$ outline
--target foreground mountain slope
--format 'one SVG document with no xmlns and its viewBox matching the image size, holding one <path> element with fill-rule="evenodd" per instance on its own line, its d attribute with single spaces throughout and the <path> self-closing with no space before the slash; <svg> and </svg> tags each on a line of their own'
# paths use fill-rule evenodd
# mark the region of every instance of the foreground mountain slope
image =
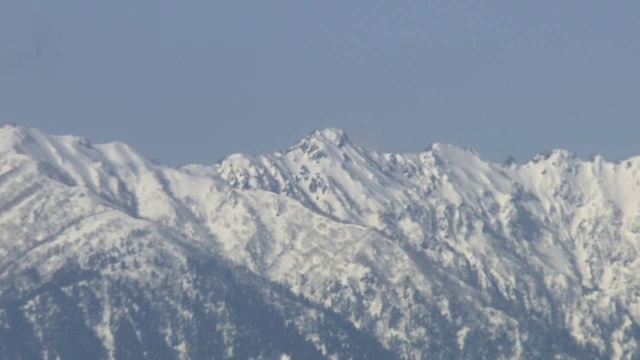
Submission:
<svg viewBox="0 0 640 360">
<path fill-rule="evenodd" d="M 334 128 L 315 132 L 286 151 L 264 156 L 233 155 L 216 164 L 172 168 L 152 163 L 122 143 L 95 145 L 82 138 L 46 135 L 36 130 L 9 126 L 0 129 L 0 353 L 8 359 L 27 358 L 145 358 L 319 358 L 632 358 L 640 356 L 640 172 L 640 159 L 614 164 L 597 157 L 585 162 L 564 151 L 551 151 L 524 164 L 499 165 L 483 161 L 475 152 L 437 143 L 419 154 L 381 154 L 354 146 L 343 132 Z"/>
</svg>

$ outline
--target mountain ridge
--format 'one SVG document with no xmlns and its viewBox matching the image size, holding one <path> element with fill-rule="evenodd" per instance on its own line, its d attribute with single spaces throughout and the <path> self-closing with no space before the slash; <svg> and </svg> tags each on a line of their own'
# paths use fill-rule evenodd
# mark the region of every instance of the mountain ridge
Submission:
<svg viewBox="0 0 640 360">
<path fill-rule="evenodd" d="M 443 142 L 433 142 L 426 146 L 423 151 L 397 153 L 391 152 L 378 152 L 372 149 L 366 149 L 352 142 L 350 137 L 344 130 L 334 127 L 327 127 L 313 130 L 306 136 L 297 141 L 286 149 L 274 151 L 266 155 L 279 156 L 298 147 L 303 143 L 315 140 L 339 147 L 346 145 L 356 147 L 363 150 L 376 152 L 382 155 L 415 155 L 428 152 L 436 152 L 440 149 L 454 149 L 458 151 L 475 154 L 485 162 L 497 165 L 505 165 L 504 162 L 497 162 L 483 158 L 478 150 L 468 147 L 459 146 L 455 144 Z M 94 144 L 88 137 L 71 135 L 48 134 L 36 128 L 27 127 L 11 122 L 4 122 L 0 127 L 4 137 L 2 142 L 6 143 L 8 139 L 12 139 L 24 137 L 34 133 L 42 136 L 72 140 L 89 148 L 93 146 L 103 147 L 110 146 L 121 146 L 127 148 L 146 160 L 165 167 L 178 168 L 194 166 L 208 166 L 222 162 L 226 159 L 241 156 L 259 156 L 264 154 L 233 153 L 209 164 L 191 163 L 180 165 L 168 165 L 152 160 L 145 155 L 136 151 L 126 143 L 119 141 L 115 141 Z M 515 162 L 519 167 L 531 162 L 536 163 L 554 156 L 569 159 L 576 159 L 584 162 L 603 161 L 616 164 L 628 162 L 640 161 L 640 155 L 614 161 L 609 161 L 599 154 L 592 154 L 586 159 L 571 151 L 563 148 L 554 148 L 541 151 L 531 156 L 523 162 Z"/>
<path fill-rule="evenodd" d="M 48 135 L 33 129 L 5 125 L 0 131 L 0 324 L 5 339 L 28 333 L 32 347 L 18 349 L 10 342 L 0 342 L 7 354 L 70 358 L 80 355 L 58 338 L 42 335 L 71 318 L 93 336 L 90 350 L 101 358 L 126 358 L 132 354 L 165 358 L 271 358 L 281 356 L 340 358 L 365 358 L 364 344 L 397 358 L 633 358 L 639 355 L 640 310 L 640 168 L 638 157 L 613 164 L 598 156 L 587 162 L 559 149 L 520 164 L 504 165 L 483 160 L 475 151 L 436 142 L 424 152 L 409 154 L 378 153 L 352 144 L 344 132 L 334 128 L 315 131 L 286 150 L 264 155 L 234 154 L 210 165 L 163 166 L 152 162 L 123 143 L 93 145 L 85 138 Z M 244 312 L 269 321 L 291 337 L 276 341 L 260 323 L 243 317 Z M 134 315 L 136 306 L 157 317 L 162 324 Z M 239 301 L 238 294 L 252 294 L 249 302 Z M 243 350 L 250 337 L 258 345 Z M 131 330 L 143 334 L 131 341 Z"/>
</svg>

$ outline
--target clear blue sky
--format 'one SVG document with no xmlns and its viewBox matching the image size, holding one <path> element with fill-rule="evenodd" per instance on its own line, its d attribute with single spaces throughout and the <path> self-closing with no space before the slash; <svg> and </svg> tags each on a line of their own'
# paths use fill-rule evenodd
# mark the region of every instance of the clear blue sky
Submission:
<svg viewBox="0 0 640 360">
<path fill-rule="evenodd" d="M 511 154 L 521 162 L 548 148 L 566 148 L 584 157 L 597 152 L 612 160 L 640 154 L 640 2 L 636 1 L 392 1 L 360 0 L 344 1 L 78 0 L 0 0 L 0 122 L 8 120 L 54 133 L 84 135 L 96 142 L 123 140 L 156 160 L 169 164 L 210 163 L 233 152 L 264 153 L 285 148 L 314 129 L 332 126 L 344 129 L 355 142 L 381 151 L 418 152 L 433 142 L 447 142 L 477 149 L 486 159 L 501 161 Z"/>
</svg>

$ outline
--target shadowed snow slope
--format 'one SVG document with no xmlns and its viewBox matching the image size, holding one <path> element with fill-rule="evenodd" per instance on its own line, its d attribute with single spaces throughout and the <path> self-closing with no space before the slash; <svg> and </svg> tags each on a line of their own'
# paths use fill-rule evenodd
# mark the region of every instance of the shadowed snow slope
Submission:
<svg viewBox="0 0 640 360">
<path fill-rule="evenodd" d="M 337 359 L 508 358 L 613 358 L 636 359 L 640 354 L 640 158 L 613 164 L 597 156 L 586 162 L 563 150 L 550 151 L 523 164 L 500 165 L 485 161 L 473 151 L 446 144 L 433 144 L 424 152 L 412 154 L 383 154 L 358 147 L 339 129 L 317 130 L 285 151 L 263 156 L 232 155 L 216 164 L 173 168 L 153 163 L 123 143 L 94 145 L 84 138 L 48 135 L 36 130 L 7 125 L 0 129 L 0 359 L 84 359 L 333 358 Z"/>
</svg>

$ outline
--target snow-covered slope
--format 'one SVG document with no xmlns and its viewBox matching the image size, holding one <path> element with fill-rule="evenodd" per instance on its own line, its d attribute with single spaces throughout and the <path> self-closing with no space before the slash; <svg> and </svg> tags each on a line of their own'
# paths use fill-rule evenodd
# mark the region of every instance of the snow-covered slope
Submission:
<svg viewBox="0 0 640 360">
<path fill-rule="evenodd" d="M 7 126 L 0 129 L 0 354 L 6 358 L 107 358 L 337 358 L 576 358 L 639 358 L 640 347 L 640 158 L 614 164 L 597 157 L 585 162 L 565 151 L 551 151 L 524 164 L 496 164 L 482 160 L 476 152 L 438 143 L 417 154 L 382 154 L 355 146 L 340 129 L 318 130 L 285 151 L 263 156 L 233 155 L 216 164 L 172 168 L 152 163 L 123 143 L 93 145 L 84 138 L 46 135 L 35 129 Z"/>
</svg>

